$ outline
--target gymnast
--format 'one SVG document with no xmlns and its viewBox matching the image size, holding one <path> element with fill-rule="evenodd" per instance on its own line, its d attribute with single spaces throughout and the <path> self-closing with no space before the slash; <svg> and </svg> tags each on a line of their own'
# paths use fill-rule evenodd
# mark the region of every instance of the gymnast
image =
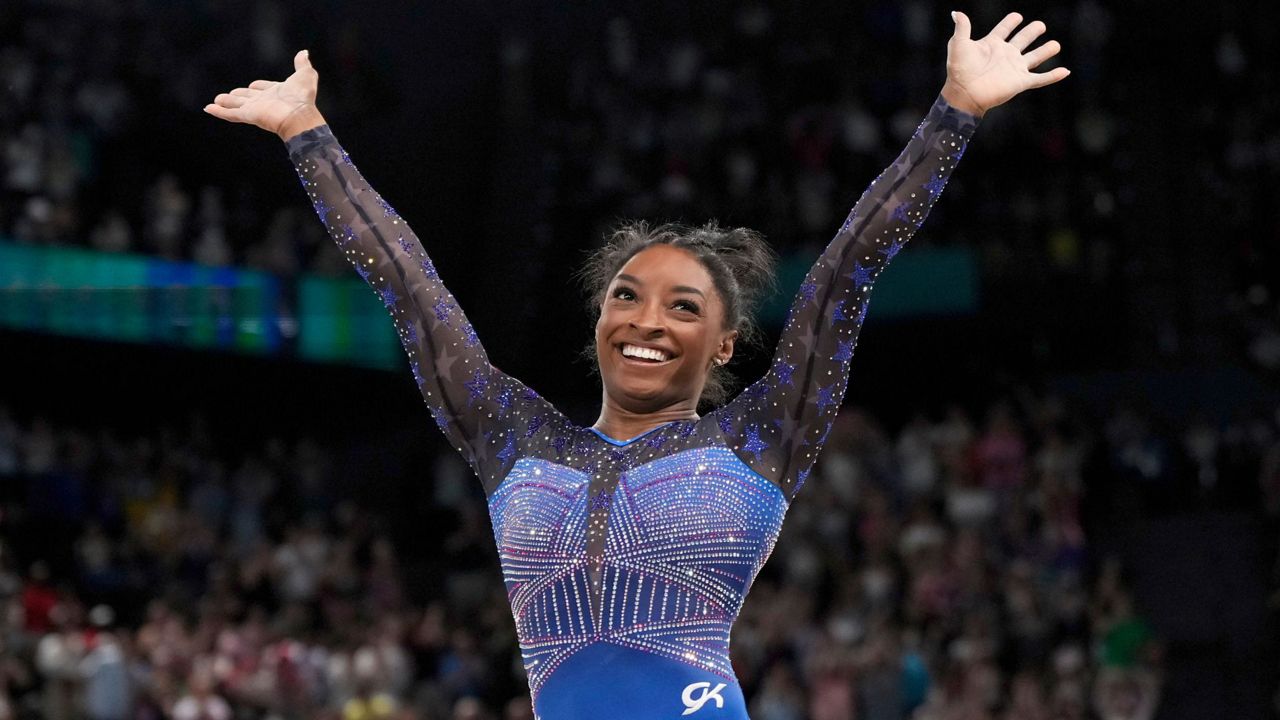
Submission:
<svg viewBox="0 0 1280 720">
<path fill-rule="evenodd" d="M 742 228 L 625 222 L 590 260 L 585 271 L 597 316 L 593 343 L 603 390 L 600 414 L 592 427 L 577 426 L 530 388 L 494 367 L 414 231 L 359 173 L 316 107 L 318 75 L 304 49 L 294 57 L 295 72 L 282 82 L 259 80 L 218 96 L 204 110 L 219 119 L 258 126 L 280 136 L 318 218 L 357 273 L 377 292 L 393 320 L 420 393 L 439 428 L 467 461 L 483 484 L 536 716 L 541 719 L 747 718 L 745 700 L 730 663 L 730 630 L 749 588 L 774 546 L 786 509 L 812 469 L 845 393 L 852 354 L 876 279 L 924 221 L 961 157 L 983 114 L 1025 90 L 1057 83 L 1069 74 L 1065 68 L 1033 72 L 1061 49 L 1055 40 L 1027 50 L 1047 27 L 1010 12 L 984 38 L 971 39 L 969 18 L 955 11 L 942 90 L 898 158 L 868 186 L 800 285 L 767 372 L 731 399 L 726 398 L 726 364 L 752 331 L 751 310 L 771 278 L 773 254 L 757 232 Z M 699 416 L 700 400 L 716 408 Z"/>
</svg>

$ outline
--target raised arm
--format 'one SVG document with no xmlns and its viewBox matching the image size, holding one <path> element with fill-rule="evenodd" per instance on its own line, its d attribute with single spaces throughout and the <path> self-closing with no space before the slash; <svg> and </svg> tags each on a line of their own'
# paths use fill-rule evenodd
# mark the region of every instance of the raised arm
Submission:
<svg viewBox="0 0 1280 720">
<path fill-rule="evenodd" d="M 482 479 L 487 492 L 494 490 L 515 459 L 517 446 L 528 439 L 530 423 L 543 424 L 557 412 L 521 383 L 492 367 L 472 327 L 443 283 L 417 236 L 386 201 L 366 182 L 314 106 L 317 74 L 303 51 L 295 57 L 295 74 L 281 84 L 260 80 L 218 98 L 208 111 L 225 119 L 256 124 L 281 135 L 310 203 L 331 237 L 359 275 L 376 291 L 393 320 L 417 384 L 436 423 Z"/>
<path fill-rule="evenodd" d="M 804 280 L 793 303 L 768 373 L 719 411 L 720 426 L 745 461 L 792 496 L 804 482 L 826 438 L 846 389 L 852 356 L 875 280 L 922 224 L 964 152 L 982 114 L 1025 89 L 1049 84 L 1067 76 L 1063 68 L 1036 74 L 1030 70 L 1059 51 L 1055 40 L 1023 55 L 1025 48 L 1046 29 L 1038 20 L 1009 38 L 1023 18 L 1012 13 L 978 42 L 969 38 L 969 20 L 961 13 L 954 13 L 955 31 L 948 45 L 947 83 L 900 155 L 865 191 Z"/>
</svg>

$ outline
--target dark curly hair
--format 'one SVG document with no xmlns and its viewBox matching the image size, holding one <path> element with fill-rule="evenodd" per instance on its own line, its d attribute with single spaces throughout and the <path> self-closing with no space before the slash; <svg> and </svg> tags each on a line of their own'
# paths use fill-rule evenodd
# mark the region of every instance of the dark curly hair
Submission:
<svg viewBox="0 0 1280 720">
<path fill-rule="evenodd" d="M 603 246 L 593 251 L 578 275 L 586 292 L 589 312 L 597 319 L 608 286 L 627 261 L 639 252 L 655 244 L 666 244 L 686 250 L 696 257 L 711 277 L 724 307 L 723 328 L 738 330 L 737 342 L 753 347 L 759 340 L 759 330 L 753 318 L 756 305 L 774 289 L 776 254 L 759 233 L 747 228 L 720 228 L 716 219 L 697 227 L 674 223 L 665 223 L 652 227 L 644 220 L 626 221 L 611 232 Z M 726 403 L 733 388 L 734 378 L 724 366 L 712 366 L 699 403 L 716 406 Z M 584 350 L 583 357 L 589 359 L 594 372 L 598 372 L 594 332 L 591 341 Z"/>
</svg>

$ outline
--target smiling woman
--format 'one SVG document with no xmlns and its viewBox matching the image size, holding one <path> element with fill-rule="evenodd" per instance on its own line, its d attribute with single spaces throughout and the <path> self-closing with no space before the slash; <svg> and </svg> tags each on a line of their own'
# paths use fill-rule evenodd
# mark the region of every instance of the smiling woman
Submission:
<svg viewBox="0 0 1280 720">
<path fill-rule="evenodd" d="M 770 254 L 757 234 L 741 229 L 625 226 L 589 265 L 586 275 L 599 313 L 594 341 L 604 390 L 600 419 L 590 429 L 576 425 L 535 392 L 494 367 L 416 235 L 363 178 L 314 106 L 318 76 L 303 52 L 295 58 L 296 72 L 281 84 L 260 80 L 216 98 L 210 114 L 271 129 L 283 138 L 308 198 L 336 244 L 366 282 L 378 292 L 395 323 L 423 398 L 441 430 L 466 458 L 483 483 L 536 714 L 547 720 L 602 717 L 641 720 L 684 716 L 746 719 L 746 703 L 729 659 L 729 631 L 755 578 L 775 544 L 785 511 L 813 467 L 844 394 L 853 352 L 875 279 L 920 226 L 961 158 L 983 112 L 1023 90 L 1060 80 L 1066 71 L 1030 72 L 1058 50 L 1054 41 L 1023 53 L 1045 29 L 1037 20 L 1015 34 L 1022 17 L 1011 13 L 982 40 L 970 40 L 968 18 L 954 12 L 955 30 L 948 46 L 947 83 L 899 157 L 867 188 L 801 284 L 768 372 L 727 403 L 700 417 L 695 408 L 739 339 L 750 334 L 750 306 L 770 277 Z"/>
<path fill-rule="evenodd" d="M 753 317 L 755 306 L 773 286 L 776 254 L 758 233 L 746 228 L 721 229 L 715 220 L 696 228 L 670 223 L 652 228 L 643 220 L 625 224 L 613 232 L 607 243 L 590 257 L 579 275 L 589 298 L 590 310 L 598 316 L 597 331 L 586 353 L 601 373 L 605 391 L 602 409 L 608 405 L 612 378 L 608 373 L 610 352 L 600 353 L 602 330 L 626 317 L 629 324 L 638 321 L 633 312 L 650 304 L 669 308 L 681 329 L 724 336 L 705 338 L 708 343 L 729 345 L 698 361 L 705 368 L 698 383 L 681 387 L 684 405 L 678 412 L 693 418 L 699 404 L 718 406 L 728 401 L 732 378 L 724 367 L 733 355 L 736 343 L 754 344 L 758 333 Z M 662 327 L 633 328 L 632 340 L 642 333 L 661 333 Z M 699 380 L 697 372 L 689 378 Z"/>
</svg>

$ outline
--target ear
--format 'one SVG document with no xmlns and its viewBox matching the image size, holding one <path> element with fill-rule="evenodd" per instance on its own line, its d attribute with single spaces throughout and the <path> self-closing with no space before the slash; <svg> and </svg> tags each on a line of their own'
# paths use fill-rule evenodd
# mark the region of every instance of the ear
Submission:
<svg viewBox="0 0 1280 720">
<path fill-rule="evenodd" d="M 714 356 L 714 362 L 722 366 L 728 363 L 732 357 L 734 352 L 734 344 L 739 334 L 737 330 L 732 330 L 724 335 L 719 346 Z"/>
</svg>

